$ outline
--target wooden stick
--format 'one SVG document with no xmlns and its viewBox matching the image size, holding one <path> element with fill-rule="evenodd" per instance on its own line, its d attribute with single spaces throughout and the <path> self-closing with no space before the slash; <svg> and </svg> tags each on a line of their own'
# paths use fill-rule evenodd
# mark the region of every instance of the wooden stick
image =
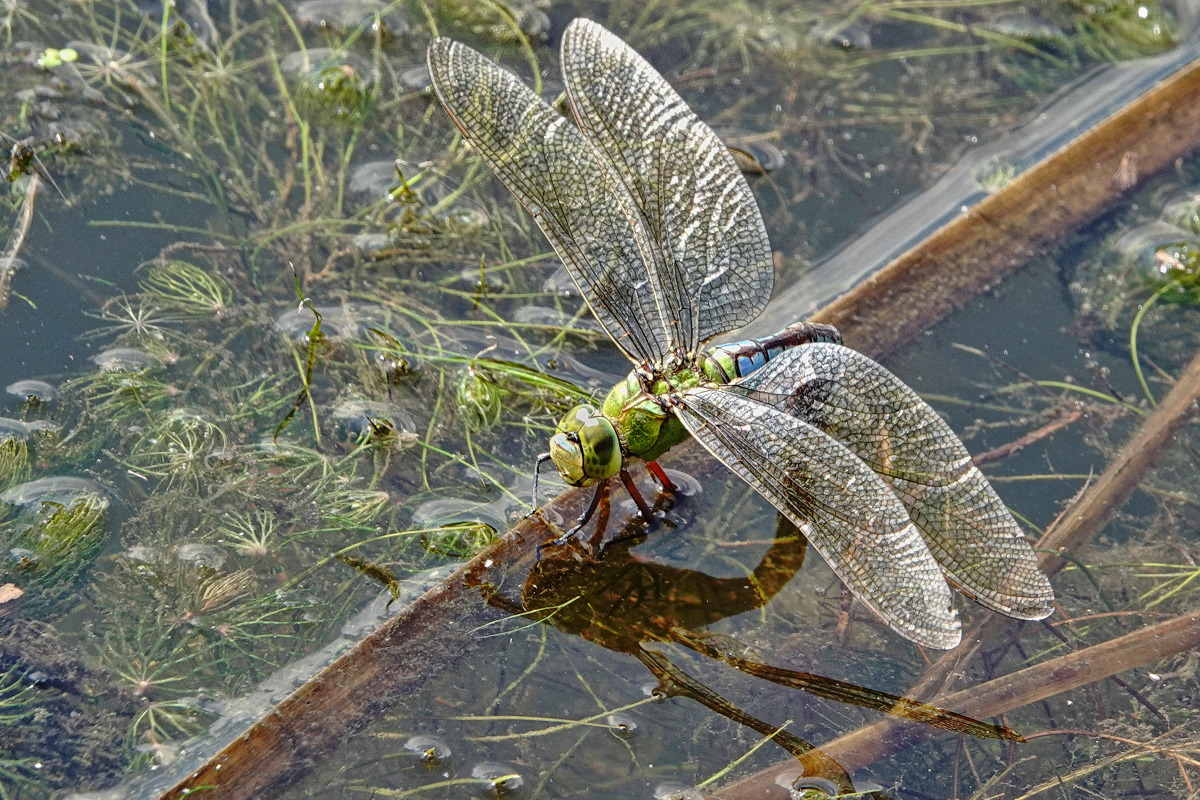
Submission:
<svg viewBox="0 0 1200 800">
<path fill-rule="evenodd" d="M 1042 556 L 1041 565 L 1046 572 L 1054 574 L 1069 562 L 1055 553 L 1076 550 L 1096 532 L 1126 500 L 1172 440 L 1176 431 L 1200 409 L 1200 352 L 1187 366 L 1171 390 L 1151 416 L 1145 420 L 1134 437 L 1123 447 L 1110 466 L 1076 504 L 1063 513 L 1037 544 L 1037 549 L 1050 554 Z"/>
<path fill-rule="evenodd" d="M 1118 203 L 1126 192 L 1112 178 L 1132 153 L 1136 158 L 1140 182 L 1174 166 L 1175 161 L 1195 149 L 1200 132 L 1200 61 L 1197 60 L 1043 161 L 1024 172 L 1001 191 L 990 195 L 857 287 L 818 312 L 811 321 L 835 324 L 851 346 L 876 358 L 894 351 L 992 285 L 1031 262 L 1061 242 L 1064 233 L 1076 230 Z"/>
</svg>

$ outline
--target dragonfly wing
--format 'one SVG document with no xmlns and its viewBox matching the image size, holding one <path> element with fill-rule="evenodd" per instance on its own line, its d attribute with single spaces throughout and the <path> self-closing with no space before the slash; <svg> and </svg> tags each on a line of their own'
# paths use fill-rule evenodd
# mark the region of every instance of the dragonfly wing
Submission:
<svg viewBox="0 0 1200 800">
<path fill-rule="evenodd" d="M 723 388 L 699 387 L 675 396 L 679 416 L 695 438 L 796 524 L 853 594 L 898 632 L 919 644 L 944 649 L 955 647 L 961 639 L 960 624 L 951 605 L 951 593 L 940 568 L 895 494 L 867 465 L 836 440 L 801 419 Z"/>
<path fill-rule="evenodd" d="M 1019 525 L 972 460 L 969 452 L 947 423 L 907 385 L 876 362 L 851 349 L 832 344 L 818 343 L 791 349 L 729 388 L 730 392 L 770 404 L 792 417 L 805 420 L 841 442 L 888 482 L 924 535 L 925 541 L 951 583 L 982 604 L 1001 613 L 1023 619 L 1042 619 L 1053 611 L 1053 591 Z"/>
<path fill-rule="evenodd" d="M 693 357 L 707 339 L 745 324 L 757 317 L 771 295 L 774 272 L 772 254 L 762 217 L 752 192 L 729 151 L 652 66 L 615 35 L 591 20 L 577 19 L 567 27 L 562 44 L 563 72 L 571 105 L 588 143 L 602 154 L 601 161 L 611 173 L 610 180 L 624 188 L 619 194 L 637 234 L 646 236 L 640 248 L 660 296 L 672 343 Z"/>
<path fill-rule="evenodd" d="M 605 169 L 575 126 L 530 90 L 519 78 L 463 44 L 437 37 L 427 47 L 428 66 L 435 91 L 457 127 L 483 160 L 528 210 L 564 262 L 601 325 L 634 363 L 663 364 L 669 345 L 654 286 L 638 248 L 638 239 Z"/>
</svg>

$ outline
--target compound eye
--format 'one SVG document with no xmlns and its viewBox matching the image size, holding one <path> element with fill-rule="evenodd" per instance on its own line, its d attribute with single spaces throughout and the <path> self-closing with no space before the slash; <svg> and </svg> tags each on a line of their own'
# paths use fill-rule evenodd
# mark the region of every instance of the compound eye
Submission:
<svg viewBox="0 0 1200 800">
<path fill-rule="evenodd" d="M 592 419 L 599 416 L 595 408 L 587 404 L 582 404 L 574 407 L 563 416 L 557 426 L 557 432 L 563 434 L 570 434 L 575 433 Z"/>
<path fill-rule="evenodd" d="M 550 450 L 551 458 L 563 480 L 570 486 L 583 486 L 590 482 L 585 471 L 584 458 L 577 435 L 564 433 L 556 433 L 550 440 Z"/>
<path fill-rule="evenodd" d="M 582 453 L 585 472 L 592 479 L 599 480 L 611 477 L 617 474 L 621 467 L 622 459 L 619 439 L 611 424 L 604 416 L 596 415 L 587 421 L 578 431 L 579 445 Z"/>
</svg>

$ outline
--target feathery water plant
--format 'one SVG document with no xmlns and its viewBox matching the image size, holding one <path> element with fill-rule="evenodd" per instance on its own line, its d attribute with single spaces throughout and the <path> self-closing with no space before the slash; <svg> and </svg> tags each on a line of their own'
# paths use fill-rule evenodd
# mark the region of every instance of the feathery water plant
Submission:
<svg viewBox="0 0 1200 800">
<path fill-rule="evenodd" d="M 149 263 L 146 267 L 146 273 L 139 284 L 146 298 L 167 308 L 193 315 L 221 315 L 228 312 L 232 299 L 232 287 L 222 278 L 193 264 L 174 258 Z"/>
</svg>

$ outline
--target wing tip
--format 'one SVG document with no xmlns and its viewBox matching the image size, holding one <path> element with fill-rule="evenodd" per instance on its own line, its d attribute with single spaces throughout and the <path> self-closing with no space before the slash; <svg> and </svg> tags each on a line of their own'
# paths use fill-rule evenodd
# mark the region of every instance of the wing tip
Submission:
<svg viewBox="0 0 1200 800">
<path fill-rule="evenodd" d="M 883 617 L 886 623 L 895 631 L 916 644 L 933 649 L 952 650 L 962 642 L 962 624 L 957 612 L 951 605 L 947 604 L 943 609 L 934 598 L 930 598 L 928 613 L 920 620 L 906 618 L 898 619 L 894 616 Z"/>
<path fill-rule="evenodd" d="M 1015 580 L 991 578 L 985 585 L 964 584 L 958 577 L 947 574 L 948 581 L 968 598 L 990 610 L 1014 619 L 1033 621 L 1044 619 L 1055 611 L 1055 594 L 1047 576 L 1033 564 L 1029 573 Z"/>
</svg>

